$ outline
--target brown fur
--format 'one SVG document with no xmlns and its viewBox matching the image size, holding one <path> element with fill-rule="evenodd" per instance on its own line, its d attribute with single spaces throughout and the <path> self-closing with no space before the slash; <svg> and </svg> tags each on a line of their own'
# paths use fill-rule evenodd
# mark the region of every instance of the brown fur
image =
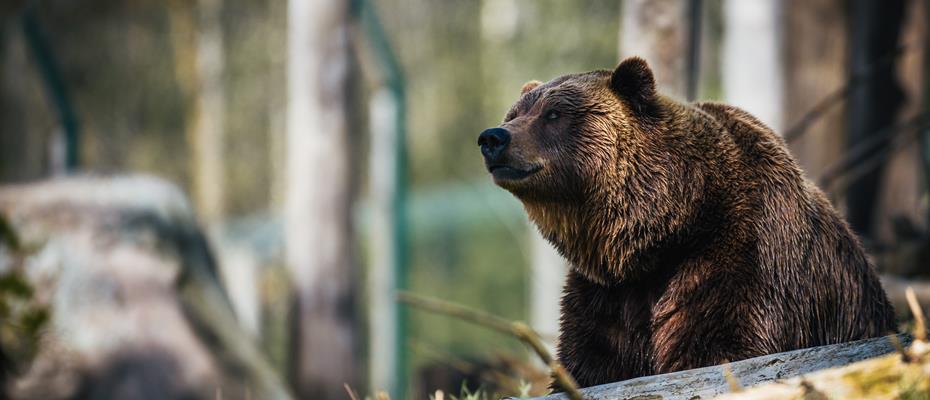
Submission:
<svg viewBox="0 0 930 400">
<path fill-rule="evenodd" d="M 780 137 L 748 113 L 728 105 L 711 103 L 683 103 L 657 94 L 651 71 L 643 60 L 632 57 L 614 70 L 563 76 L 543 84 L 528 84 L 500 127 L 511 133 L 511 141 L 501 156 L 485 162 L 535 172 L 521 180 L 495 175 L 495 182 L 518 197 L 541 232 L 573 265 L 563 292 L 559 359 L 583 386 L 710 365 L 795 349 L 884 335 L 894 329 L 893 311 L 865 254 L 851 230 L 816 187 L 805 178 Z"/>
</svg>

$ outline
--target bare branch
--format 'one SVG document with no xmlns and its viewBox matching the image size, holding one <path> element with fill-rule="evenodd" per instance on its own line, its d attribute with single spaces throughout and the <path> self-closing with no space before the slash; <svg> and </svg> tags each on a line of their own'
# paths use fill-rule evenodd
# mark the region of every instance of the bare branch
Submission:
<svg viewBox="0 0 930 400">
<path fill-rule="evenodd" d="M 456 318 L 477 324 L 496 331 L 514 336 L 530 347 L 542 361 L 551 369 L 556 382 L 572 400 L 583 400 L 582 396 L 575 381 L 568 371 L 556 360 L 552 356 L 543 344 L 536 332 L 522 321 L 511 321 L 495 315 L 458 304 L 401 291 L 398 295 L 398 300 L 411 306 L 424 310 Z"/>
</svg>

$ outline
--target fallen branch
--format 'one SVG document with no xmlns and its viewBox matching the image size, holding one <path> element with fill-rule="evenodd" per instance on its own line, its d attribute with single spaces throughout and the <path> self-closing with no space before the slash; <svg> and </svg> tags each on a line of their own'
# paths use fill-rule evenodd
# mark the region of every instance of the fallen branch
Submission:
<svg viewBox="0 0 930 400">
<path fill-rule="evenodd" d="M 398 300 L 411 306 L 424 310 L 453 317 L 480 325 L 499 332 L 512 335 L 528 345 L 551 370 L 557 383 L 565 392 L 570 400 L 582 400 L 583 396 L 579 390 L 577 384 L 573 378 L 558 361 L 554 359 L 539 338 L 538 334 L 525 323 L 518 321 L 510 321 L 495 315 L 458 304 L 401 291 L 398 295 Z"/>
<path fill-rule="evenodd" d="M 886 68 L 892 65 L 900 55 L 913 48 L 919 47 L 912 45 L 901 45 L 890 51 L 862 69 L 857 73 L 853 73 L 844 85 L 830 93 L 819 101 L 803 116 L 790 128 L 785 132 L 784 137 L 786 142 L 791 143 L 802 135 L 818 120 L 836 105 L 846 101 L 853 89 L 870 79 L 874 73 L 882 68 Z"/>
<path fill-rule="evenodd" d="M 880 129 L 848 150 L 841 159 L 825 167 L 818 181 L 820 186 L 832 193 L 840 192 L 852 183 L 881 165 L 892 152 L 906 145 L 912 140 L 916 139 L 916 134 L 927 128 L 928 118 L 927 114 L 919 114 L 907 120 Z M 897 140 L 901 135 L 905 135 L 904 139 Z"/>
</svg>

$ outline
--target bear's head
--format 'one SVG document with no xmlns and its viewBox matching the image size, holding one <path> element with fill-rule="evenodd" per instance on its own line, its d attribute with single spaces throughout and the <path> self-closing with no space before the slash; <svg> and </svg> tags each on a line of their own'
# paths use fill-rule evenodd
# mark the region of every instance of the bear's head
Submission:
<svg viewBox="0 0 930 400">
<path fill-rule="evenodd" d="M 588 278 L 602 284 L 630 276 L 624 265 L 643 261 L 647 250 L 672 238 L 676 230 L 693 216 L 693 206 L 687 203 L 698 201 L 702 178 L 688 159 L 687 131 L 676 114 L 690 114 L 686 106 L 657 94 L 654 77 L 646 62 L 639 58 L 629 58 L 620 63 L 614 71 L 603 70 L 563 76 L 544 83 L 533 80 L 523 86 L 520 98 L 507 114 L 502 125 L 481 132 L 478 141 L 486 166 L 496 184 L 509 191 L 522 201 L 529 215 L 543 234 Z"/>
</svg>

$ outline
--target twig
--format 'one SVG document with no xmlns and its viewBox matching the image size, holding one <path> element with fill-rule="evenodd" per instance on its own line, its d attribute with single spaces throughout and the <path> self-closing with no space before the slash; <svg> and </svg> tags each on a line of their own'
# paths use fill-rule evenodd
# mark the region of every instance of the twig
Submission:
<svg viewBox="0 0 930 400">
<path fill-rule="evenodd" d="M 884 154 L 880 151 L 875 151 L 875 149 L 881 147 L 902 133 L 913 129 L 917 130 L 927 125 L 928 117 L 924 113 L 907 120 L 881 129 L 872 134 L 866 139 L 858 143 L 846 153 L 841 160 L 825 167 L 823 172 L 819 180 L 823 186 L 828 186 L 832 184 L 834 180 L 847 174 L 850 170 L 868 163 L 877 155 Z"/>
<path fill-rule="evenodd" d="M 927 337 L 927 332 L 924 317 L 920 306 L 918 302 L 913 288 L 907 287 L 905 294 L 906 298 L 911 311 L 915 319 L 915 326 L 914 339 L 920 341 L 926 341 Z"/>
<path fill-rule="evenodd" d="M 349 385 L 348 383 L 344 383 L 344 387 L 350 398 L 350 400 L 359 400 L 358 396 L 355 392 Z"/>
<path fill-rule="evenodd" d="M 557 361 L 552 361 L 549 365 L 559 385 L 572 400 L 583 400 L 583 396 L 578 389 L 577 383 L 568 371 Z"/>
<path fill-rule="evenodd" d="M 398 295 L 398 300 L 411 306 L 424 310 L 453 317 L 480 325 L 516 337 L 530 347 L 537 355 L 552 371 L 557 384 L 561 387 L 572 400 L 583 400 L 577 384 L 568 371 L 556 360 L 552 356 L 542 343 L 535 331 L 523 322 L 517 321 L 510 321 L 495 315 L 458 304 L 401 291 Z"/>
<path fill-rule="evenodd" d="M 842 87 L 826 96 L 809 110 L 796 124 L 786 131 L 784 138 L 787 143 L 791 143 L 795 140 L 803 135 L 809 128 L 812 124 L 836 104 L 844 100 L 848 95 L 852 87 L 852 79 Z"/>
<path fill-rule="evenodd" d="M 878 150 L 860 160 L 852 160 L 852 157 L 844 157 L 841 161 L 841 167 L 828 167 L 823 178 L 819 179 L 820 186 L 829 193 L 834 195 L 840 193 L 867 174 L 882 165 L 891 154 L 901 149 L 915 139 L 917 135 L 905 135 L 886 147 Z M 894 126 L 891 130 L 895 132 L 902 132 L 908 129 L 914 129 L 916 133 L 928 126 L 926 122 L 914 125 L 910 122 Z M 893 136 L 887 140 L 894 140 Z M 854 151 L 860 147 L 856 147 L 851 151 Z"/>
<path fill-rule="evenodd" d="M 816 387 L 810 382 L 802 378 L 800 382 L 800 386 L 802 387 L 804 394 L 804 400 L 828 400 L 828 397 L 823 393 L 816 389 Z"/>
<path fill-rule="evenodd" d="M 408 344 L 413 352 L 421 353 L 424 358 L 433 359 L 455 370 L 464 375 L 468 375 L 477 370 L 476 365 L 453 354 L 436 348 L 421 341 L 417 341 L 411 340 Z"/>
<path fill-rule="evenodd" d="M 723 366 L 722 372 L 731 392 L 742 392 L 743 388 L 742 386 L 733 374 L 729 362 Z"/>
<path fill-rule="evenodd" d="M 892 334 L 888 336 L 890 342 L 895 349 L 901 356 L 902 362 L 906 363 L 911 361 L 911 358 L 907 351 L 901 342 L 895 334 Z"/>
<path fill-rule="evenodd" d="M 902 138 L 890 148 L 884 150 L 879 154 L 868 159 L 858 166 L 850 170 L 841 181 L 828 189 L 824 189 L 832 196 L 844 192 L 850 186 L 870 172 L 877 168 L 881 167 L 890 155 L 902 149 L 912 141 L 916 136 Z M 875 157 L 879 155 L 884 157 Z"/>
<path fill-rule="evenodd" d="M 881 68 L 887 67 L 900 55 L 915 45 L 905 44 L 897 47 L 863 68 L 862 70 L 857 73 L 852 74 L 843 86 L 827 95 L 816 104 L 789 129 L 784 133 L 784 138 L 787 143 L 791 143 L 805 133 L 809 127 L 821 117 L 835 105 L 845 100 L 853 89 L 872 76 L 877 71 Z"/>
</svg>

